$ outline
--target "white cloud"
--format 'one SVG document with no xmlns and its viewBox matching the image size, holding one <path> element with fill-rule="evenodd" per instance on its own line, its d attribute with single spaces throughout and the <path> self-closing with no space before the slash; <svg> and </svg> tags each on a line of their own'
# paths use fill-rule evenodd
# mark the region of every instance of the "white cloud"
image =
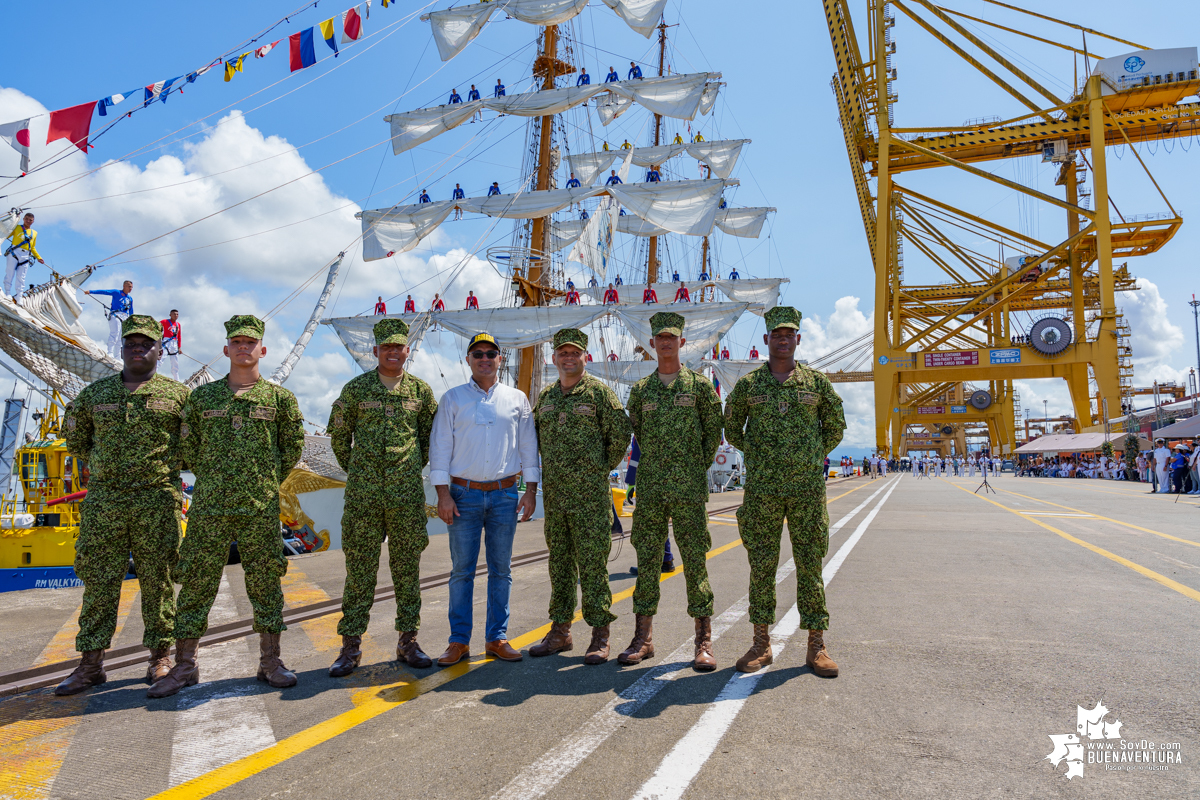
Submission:
<svg viewBox="0 0 1200 800">
<path fill-rule="evenodd" d="M 1133 335 L 1132 343 L 1135 383 L 1139 386 L 1149 386 L 1156 380 L 1160 382 L 1177 381 L 1185 386 L 1187 369 L 1174 366 L 1172 362 L 1190 364 L 1192 357 L 1190 350 L 1183 349 L 1191 343 L 1185 343 L 1184 330 L 1169 320 L 1167 303 L 1160 293 L 1157 285 L 1145 278 L 1137 278 L 1138 291 L 1123 293 L 1119 299 Z"/>
<path fill-rule="evenodd" d="M 835 301 L 833 313 L 826 320 L 817 314 L 802 319 L 802 335 L 797 357 L 811 361 L 839 348 L 871 331 L 873 323 L 873 315 L 866 315 L 859 309 L 860 297 L 845 296 Z M 840 448 L 875 448 L 874 384 L 870 383 L 838 383 L 833 386 L 843 400 L 843 407 L 848 426 Z M 833 370 L 844 365 L 832 365 Z M 869 364 L 858 369 L 869 369 Z"/>
</svg>

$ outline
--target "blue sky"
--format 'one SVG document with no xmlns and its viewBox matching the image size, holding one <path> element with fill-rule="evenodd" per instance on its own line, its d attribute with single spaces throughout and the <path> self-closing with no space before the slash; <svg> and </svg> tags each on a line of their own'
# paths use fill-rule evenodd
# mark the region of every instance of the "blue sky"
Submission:
<svg viewBox="0 0 1200 800">
<path fill-rule="evenodd" d="M 509 189 L 522 182 L 526 122 L 509 118 L 456 130 L 397 158 L 387 146 L 386 113 L 443 103 L 450 89 L 475 83 L 486 92 L 500 77 L 512 93 L 529 89 L 535 28 L 514 20 L 496 19 L 458 58 L 443 64 L 411 1 L 380 9 L 376 0 L 364 43 L 346 47 L 337 59 L 318 41 L 319 65 L 288 77 L 286 42 L 226 84 L 216 71 L 111 130 L 85 159 L 78 154 L 48 173 L 67 176 L 153 144 L 130 159 L 61 188 L 37 174 L 0 190 L 5 205 L 29 203 L 38 212 L 39 248 L 61 273 L 97 262 L 111 264 L 88 284 L 99 289 L 133 277 L 140 310 L 160 316 L 179 306 L 185 325 L 185 350 L 204 362 L 219 354 L 221 320 L 244 310 L 265 314 L 315 274 L 357 235 L 353 212 L 407 201 L 425 187 L 437 199 L 447 197 L 456 181 L 476 195 L 494 180 Z M 719 262 L 746 275 L 788 277 L 784 299 L 806 315 L 804 354 L 815 357 L 870 328 L 872 273 L 829 82 L 834 62 L 820 3 L 735 5 L 703 1 L 668 4 L 673 71 L 720 71 L 727 82 L 713 115 L 692 122 L 666 121 L 667 136 L 701 130 L 707 138 L 751 138 L 736 173 L 742 185 L 730 194 L 731 205 L 773 205 L 778 211 L 761 240 L 715 239 Z M 118 3 L 91 5 L 28 4 L 21 11 L 22 47 L 0 51 L 0 122 L 76 104 L 188 72 L 225 53 L 296 7 L 286 2 Z M 1129 261 L 1144 290 L 1117 299 L 1133 325 L 1139 384 L 1180 377 L 1196 358 L 1188 300 L 1196 289 L 1197 230 L 1188 224 L 1160 254 Z M 1022 107 L 897 14 L 898 126 L 954 124 L 980 116 L 1016 117 Z M 465 255 L 511 241 L 512 223 L 485 219 L 446 225 L 419 249 L 402 257 L 364 264 L 352 251 L 331 315 L 368 313 L 376 296 L 413 294 L 422 306 Z M 904 178 L 907 185 L 1053 243 L 1065 237 L 1061 211 L 1024 203 L 1014 193 L 967 176 L 934 170 Z M 1190 15 L 1183 1 L 1156 5 L 1155 13 L 1131 15 L 1125 3 L 1039 5 L 1037 9 L 1155 47 L 1195 46 L 1197 37 L 1164 24 Z M 570 25 L 574 60 L 596 74 L 636 59 L 649 69 L 657 51 L 597 0 Z M 337 389 L 357 371 L 330 330 L 322 327 L 291 382 L 311 420 L 322 422 Z M 1197 153 L 1187 142 L 1140 150 L 1164 191 L 1185 218 L 1196 195 Z M 1070 54 L 993 31 L 985 35 L 1061 96 L 1070 93 L 1074 68 Z M 607 129 L 575 111 L 564 116 L 572 149 L 649 140 L 646 114 L 630 112 Z M 1111 154 L 1109 183 L 1114 200 L 1126 214 L 1166 210 L 1133 158 Z M 455 338 L 432 339 L 412 367 L 439 391 L 462 380 Z M 484 261 L 472 258 L 456 283 L 443 287 L 451 308 L 472 288 L 490 305 L 501 303 L 505 283 Z M 282 356 L 315 302 L 318 279 L 271 321 L 268 361 Z M 1080 34 L 972 0 L 956 0 L 951 7 L 1078 46 Z M 853 422 L 848 443 L 865 448 L 872 437 L 870 385 L 843 386 Z M 985 165 L 1000 176 L 1036 181 L 1040 190 L 1057 193 L 1051 166 L 1030 159 Z M 252 46 L 268 43 L 343 11 L 348 0 L 320 0 Z M 1066 412 L 1066 391 L 1059 381 L 1023 383 L 1024 404 Z M 116 253 L 263 191 L 263 197 L 117 258 Z M 676 243 L 668 263 L 691 275 L 699 259 L 693 242 Z M 729 335 L 735 357 L 757 337 L 756 319 L 747 319 Z M 1134 48 L 1089 37 L 1089 47 L 1109 57 Z M 85 321 L 98 337 L 105 326 L 98 308 L 90 307 Z M 14 175 L 15 153 L 2 152 L 0 174 Z M 938 279 L 913 260 L 909 280 Z M 674 177 L 696 177 L 691 162 L 673 164 Z M 862 35 L 865 4 L 852 4 Z M 319 174 L 267 191 L 327 164 Z M 637 262 L 637 243 L 630 243 L 624 258 Z"/>
</svg>

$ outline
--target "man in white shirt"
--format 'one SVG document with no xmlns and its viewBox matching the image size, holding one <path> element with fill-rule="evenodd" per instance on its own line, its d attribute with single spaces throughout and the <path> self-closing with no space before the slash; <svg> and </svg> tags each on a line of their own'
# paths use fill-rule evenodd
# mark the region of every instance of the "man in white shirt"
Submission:
<svg viewBox="0 0 1200 800">
<path fill-rule="evenodd" d="M 1153 465 L 1156 475 L 1158 484 L 1157 493 L 1169 493 L 1170 489 L 1169 472 L 1169 463 L 1171 454 L 1167 447 L 1164 439 L 1158 437 L 1155 441 L 1155 448 L 1153 452 Z"/>
<path fill-rule="evenodd" d="M 498 383 L 502 359 L 500 349 L 493 337 L 483 332 L 471 338 L 466 352 L 472 380 L 449 390 L 442 397 L 432 426 L 430 450 L 430 479 L 438 494 L 438 515 L 448 526 L 452 571 L 449 586 L 449 615 L 451 630 L 448 648 L 436 662 L 442 666 L 451 666 L 468 656 L 472 625 L 474 579 L 482 537 L 488 571 L 485 652 L 501 660 L 520 661 L 523 656 L 507 643 L 511 582 L 511 557 L 518 512 L 522 522 L 532 517 L 536 502 L 536 487 L 540 477 L 536 432 L 529 399 L 519 390 Z M 527 489 L 518 500 L 518 476 L 523 474 Z"/>
</svg>

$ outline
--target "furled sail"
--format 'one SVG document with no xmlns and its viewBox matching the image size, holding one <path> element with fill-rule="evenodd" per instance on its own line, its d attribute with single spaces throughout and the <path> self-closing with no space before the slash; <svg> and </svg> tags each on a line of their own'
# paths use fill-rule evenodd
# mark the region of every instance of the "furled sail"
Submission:
<svg viewBox="0 0 1200 800">
<path fill-rule="evenodd" d="M 325 284 L 308 322 L 289 353 L 273 373 L 269 380 L 274 383 L 282 385 L 288 378 L 291 372 L 303 354 L 324 312 L 336 282 L 339 269 L 344 257 L 344 253 L 339 253 L 337 259 L 331 264 Z"/>
<path fill-rule="evenodd" d="M 543 217 L 593 196 L 609 194 L 633 213 L 667 232 L 706 236 L 712 229 L 723 188 L 736 182 L 713 179 L 536 191 L 401 206 L 388 210 L 367 210 L 356 215 L 362 224 L 364 261 L 371 261 L 413 249 L 441 223 L 456 205 L 464 211 L 495 217 L 530 219 Z"/>
<path fill-rule="evenodd" d="M 730 178 L 743 146 L 752 140 L 740 139 L 662 145 L 650 147 L 634 147 L 632 164 L 645 168 L 660 165 L 670 159 L 686 153 L 711 168 L 714 175 L 721 178 Z M 601 175 L 612 168 L 613 163 L 627 151 L 610 150 L 568 156 L 569 169 L 583 186 L 590 186 Z"/>
<path fill-rule="evenodd" d="M 740 279 L 732 280 L 726 279 L 713 282 L 718 290 L 734 301 L 750 303 L 752 311 L 757 314 L 764 314 L 779 303 L 780 284 L 791 280 L 783 278 L 765 278 L 763 279 Z"/>
<path fill-rule="evenodd" d="M 377 359 L 373 352 L 375 344 L 373 329 L 374 325 L 386 317 L 381 316 L 361 316 L 320 320 L 322 324 L 330 325 L 361 369 L 368 371 L 377 366 Z M 412 349 L 417 349 L 421 340 L 428 329 L 430 316 L 429 311 L 414 314 L 390 315 L 387 317 L 402 319 L 409 325 L 408 342 Z"/>
<path fill-rule="evenodd" d="M 775 208 L 728 208 L 718 210 L 715 219 L 715 226 L 723 232 L 732 235 L 747 238 L 757 238 L 760 233 L 767 214 L 775 212 Z M 578 241 L 590 220 L 570 220 L 553 224 L 551 247 L 556 252 Z M 616 230 L 621 233 L 643 237 L 660 236 L 670 232 L 666 229 L 652 224 L 636 216 L 626 215 L 618 218 Z"/>
<path fill-rule="evenodd" d="M 604 359 L 585 364 L 588 373 L 605 381 L 627 385 L 631 385 L 654 372 L 659 364 L 654 360 L 611 361 Z M 544 367 L 543 385 L 548 386 L 558 379 L 557 369 L 551 364 Z"/>
<path fill-rule="evenodd" d="M 433 37 L 437 45 L 441 61 L 448 61 L 464 49 L 481 31 L 495 11 L 502 10 L 509 16 L 530 24 L 541 26 L 557 25 L 574 18 L 587 6 L 587 0 L 500 0 L 500 2 L 484 2 L 421 15 L 420 20 L 430 22 Z"/>
<path fill-rule="evenodd" d="M 751 311 L 763 313 L 778 304 L 780 284 L 790 279 L 776 278 L 747 278 L 743 279 L 709 281 L 687 280 L 683 282 L 694 302 L 703 287 L 714 286 L 733 301 L 751 304 Z M 660 304 L 660 310 L 676 310 L 678 306 L 672 303 L 680 282 L 660 282 L 652 285 Z M 645 284 L 634 284 L 616 287 L 619 299 L 617 306 L 641 305 Z M 579 288 L 580 296 L 589 298 L 595 303 L 602 303 L 606 286 Z"/>
<path fill-rule="evenodd" d="M 480 109 L 487 109 L 510 115 L 531 117 L 558 114 L 598 96 L 620 97 L 626 105 L 611 113 L 598 104 L 601 121 L 606 125 L 635 102 L 655 113 L 674 118 L 692 120 L 700 108 L 707 83 L 720 77 L 720 73 L 694 73 L 638 80 L 605 83 L 521 93 L 499 98 L 488 98 L 464 103 L 450 104 L 391 115 L 384 118 L 391 126 L 393 152 L 398 155 L 466 122 Z"/>
<path fill-rule="evenodd" d="M 649 38 L 663 13 L 667 0 L 603 0 L 605 4 L 615 11 L 631 28 L 645 37 Z"/>
<path fill-rule="evenodd" d="M 690 366 L 698 365 L 705 356 L 724 334 L 728 332 L 745 311 L 751 309 L 750 304 L 742 302 L 715 302 L 709 303 L 662 305 L 627 305 L 607 307 L 622 321 L 630 334 L 640 343 L 648 343 L 651 338 L 650 317 L 661 311 L 668 310 L 680 314 L 685 318 L 684 337 L 686 341 L 680 351 L 680 361 Z M 580 308 L 594 308 L 593 305 Z"/>
<path fill-rule="evenodd" d="M 764 365 L 767 361 L 757 360 L 719 360 L 707 359 L 702 362 L 703 366 L 712 368 L 715 376 L 720 383 L 725 394 L 732 390 L 737 381 L 754 370 Z"/>
</svg>

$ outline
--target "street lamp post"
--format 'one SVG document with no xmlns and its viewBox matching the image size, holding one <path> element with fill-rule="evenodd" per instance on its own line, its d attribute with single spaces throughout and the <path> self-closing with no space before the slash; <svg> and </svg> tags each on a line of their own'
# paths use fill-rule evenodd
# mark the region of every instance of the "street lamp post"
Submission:
<svg viewBox="0 0 1200 800">
<path fill-rule="evenodd" d="M 1193 310 L 1197 352 L 1197 368 L 1200 369 L 1200 300 L 1197 300 L 1194 293 L 1193 298 L 1189 303 Z M 1194 399 L 1193 406 L 1195 410 L 1196 405 L 1196 401 Z"/>
</svg>

